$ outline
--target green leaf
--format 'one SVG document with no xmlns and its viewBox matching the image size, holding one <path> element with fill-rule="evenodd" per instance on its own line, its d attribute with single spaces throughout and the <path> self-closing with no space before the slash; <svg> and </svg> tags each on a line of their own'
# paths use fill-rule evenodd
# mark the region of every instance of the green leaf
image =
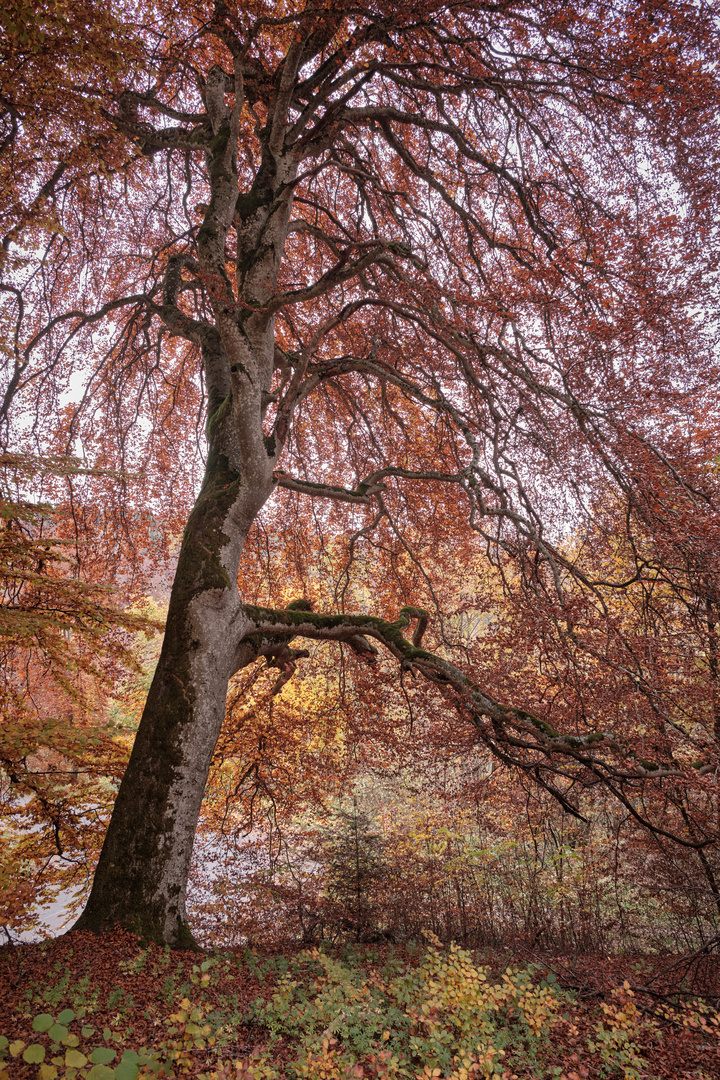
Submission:
<svg viewBox="0 0 720 1080">
<path fill-rule="evenodd" d="M 94 1065 L 86 1075 L 86 1080 L 115 1080 L 116 1070 L 107 1066 L 107 1065 L 98 1063 Z"/>
<path fill-rule="evenodd" d="M 124 1060 L 114 1068 L 114 1074 L 115 1080 L 136 1080 L 139 1074 L 140 1067 L 138 1063 Z"/>
<path fill-rule="evenodd" d="M 74 1010 L 68 1008 L 62 1011 L 59 1015 L 57 1019 L 58 1024 L 67 1025 L 71 1023 L 75 1018 L 75 1014 Z"/>
<path fill-rule="evenodd" d="M 94 1034 L 95 1030 L 96 1029 L 92 1026 L 87 1025 L 82 1027 L 81 1032 L 83 1038 L 88 1038 Z"/>
<path fill-rule="evenodd" d="M 106 1047 L 98 1047 L 93 1050 L 89 1056 L 91 1062 L 104 1065 L 108 1064 L 116 1058 L 116 1051 Z"/>
<path fill-rule="evenodd" d="M 8 1047 L 9 1042 L 6 1036 L 0 1034 L 0 1051 L 4 1050 Z"/>
<path fill-rule="evenodd" d="M 23 1060 L 29 1064 L 38 1064 L 44 1061 L 46 1050 L 41 1044 L 32 1044 L 27 1047 L 23 1054 Z"/>
<path fill-rule="evenodd" d="M 139 1054 L 137 1054 L 134 1050 L 130 1049 L 126 1049 L 122 1055 L 121 1062 L 124 1063 L 128 1062 L 134 1064 L 140 1063 L 141 1059 Z"/>
<path fill-rule="evenodd" d="M 55 1022 L 53 1018 L 50 1014 L 40 1014 L 35 1016 L 32 1022 L 32 1030 L 39 1032 L 47 1032 L 52 1028 Z"/>
<path fill-rule="evenodd" d="M 68 1028 L 62 1024 L 56 1023 L 49 1029 L 48 1034 L 53 1041 L 60 1042 L 66 1038 L 68 1034 Z"/>
</svg>

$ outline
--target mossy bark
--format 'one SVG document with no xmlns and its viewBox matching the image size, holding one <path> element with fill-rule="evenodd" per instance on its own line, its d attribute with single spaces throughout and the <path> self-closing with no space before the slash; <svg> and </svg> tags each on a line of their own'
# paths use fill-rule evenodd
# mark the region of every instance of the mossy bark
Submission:
<svg viewBox="0 0 720 1080">
<path fill-rule="evenodd" d="M 240 602 L 236 584 L 240 556 L 250 525 L 274 488 L 272 473 L 282 449 L 279 439 L 268 439 L 261 423 L 272 381 L 275 354 L 274 313 L 267 306 L 276 294 L 279 269 L 286 239 L 299 158 L 293 150 L 267 149 L 248 203 L 238 202 L 237 129 L 224 115 L 222 87 L 216 73 L 209 119 L 215 134 L 205 147 L 210 200 L 197 236 L 197 271 L 205 285 L 213 322 L 190 318 L 178 304 L 184 267 L 194 274 L 195 269 L 180 257 L 170 260 L 164 283 L 162 316 L 169 328 L 201 346 L 208 397 L 207 433 L 210 450 L 204 484 L 186 528 L 171 596 L 162 652 L 100 857 L 89 901 L 76 926 L 101 930 L 120 922 L 148 939 L 177 946 L 193 944 L 186 915 L 186 886 L 196 826 L 211 759 L 224 717 L 229 676 L 255 655 L 251 643 L 239 644 L 254 625 Z M 226 243 L 231 224 L 236 229 L 237 253 L 235 292 L 227 274 Z"/>
<path fill-rule="evenodd" d="M 248 528 L 268 492 L 262 489 L 250 491 L 222 454 L 210 452 L 204 484 L 185 531 L 171 597 L 163 647 L 125 775 L 122 781 L 87 904 L 74 928 L 104 930 L 120 923 L 145 939 L 186 948 L 194 945 L 186 914 L 186 888 L 195 832 L 212 755 L 223 722 L 228 680 L 237 667 L 237 643 L 248 623 L 236 587 L 238 560 Z"/>
</svg>

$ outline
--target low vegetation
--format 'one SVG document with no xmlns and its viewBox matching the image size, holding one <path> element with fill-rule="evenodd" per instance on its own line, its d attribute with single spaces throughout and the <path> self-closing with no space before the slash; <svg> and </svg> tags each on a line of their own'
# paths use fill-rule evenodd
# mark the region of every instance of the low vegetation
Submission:
<svg viewBox="0 0 720 1080">
<path fill-rule="evenodd" d="M 712 1079 L 720 1067 L 720 1019 L 710 997 L 689 991 L 701 968 L 687 964 L 663 975 L 660 963 L 591 957 L 582 962 L 555 958 L 518 966 L 504 957 L 483 955 L 435 941 L 401 947 L 348 945 L 317 949 L 234 950 L 204 955 L 142 946 L 128 934 L 118 932 L 101 939 L 79 932 L 35 946 L 6 947 L 0 955 L 0 1007 L 3 1018 L 0 1039 L 0 1080 L 136 1080 L 141 1077 L 195 1077 L 199 1080 L 344 1080 L 348 1077 L 456 1080 L 494 1076 L 508 1080 L 578 1080 L 668 1078 Z M 719 994 L 718 977 L 708 981 L 706 967 L 704 989 Z"/>
</svg>

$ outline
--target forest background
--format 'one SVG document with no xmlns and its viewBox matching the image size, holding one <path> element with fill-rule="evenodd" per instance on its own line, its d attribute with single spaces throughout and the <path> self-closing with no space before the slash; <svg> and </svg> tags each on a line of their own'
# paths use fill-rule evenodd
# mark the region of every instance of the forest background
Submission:
<svg viewBox="0 0 720 1080">
<path fill-rule="evenodd" d="M 406 945 L 426 935 L 472 949 L 711 956 L 720 938 L 718 581 L 717 24 L 711 6 L 684 3 L 331 5 L 133 5 L 111 14 L 91 3 L 11 4 L 3 11 L 1 190 L 3 360 L 0 644 L 2 648 L 0 923 L 10 941 L 40 926 L 43 906 L 73 891 L 81 925 L 108 931 L 117 922 L 161 943 L 223 947 Z M 112 815 L 92 898 L 86 899 Z M 194 838 L 188 920 L 184 895 Z"/>
</svg>

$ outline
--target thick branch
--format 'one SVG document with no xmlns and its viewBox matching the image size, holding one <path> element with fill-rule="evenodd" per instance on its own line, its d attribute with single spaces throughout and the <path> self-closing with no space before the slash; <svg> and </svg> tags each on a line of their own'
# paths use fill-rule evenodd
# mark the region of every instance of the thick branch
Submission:
<svg viewBox="0 0 720 1080">
<path fill-rule="evenodd" d="M 286 644 L 296 637 L 345 643 L 355 647 L 360 640 L 371 648 L 356 649 L 363 652 L 374 651 L 368 639 L 374 639 L 399 660 L 404 668 L 417 672 L 445 691 L 451 690 L 457 708 L 475 727 L 482 742 L 494 755 L 538 781 L 568 810 L 571 806 L 566 795 L 541 776 L 541 771 L 566 775 L 552 761 L 557 758 L 574 763 L 605 784 L 642 823 L 686 846 L 700 849 L 712 841 L 693 842 L 663 831 L 642 818 L 619 785 L 686 775 L 686 770 L 640 759 L 612 734 L 598 731 L 583 735 L 567 735 L 557 731 L 551 723 L 525 710 L 500 703 L 484 691 L 455 665 L 419 645 L 429 617 L 424 609 L 404 606 L 393 623 L 371 615 L 324 615 L 302 610 L 278 610 L 245 605 L 244 610 L 256 627 L 241 640 L 240 649 L 250 647 L 256 656 L 275 656 L 279 640 Z M 416 619 L 417 626 L 412 643 L 403 636 L 403 631 Z M 704 775 L 714 767 L 710 764 L 691 767 L 695 775 Z M 579 814 L 576 806 L 570 811 Z"/>
<path fill-rule="evenodd" d="M 273 478 L 277 486 L 312 496 L 329 498 L 339 501 L 364 505 L 370 505 L 372 501 L 370 496 L 375 493 L 384 489 L 384 485 L 380 485 L 368 481 L 362 483 L 354 490 L 318 482 L 307 481 L 292 477 L 281 470 L 276 470 L 273 474 Z"/>
</svg>

